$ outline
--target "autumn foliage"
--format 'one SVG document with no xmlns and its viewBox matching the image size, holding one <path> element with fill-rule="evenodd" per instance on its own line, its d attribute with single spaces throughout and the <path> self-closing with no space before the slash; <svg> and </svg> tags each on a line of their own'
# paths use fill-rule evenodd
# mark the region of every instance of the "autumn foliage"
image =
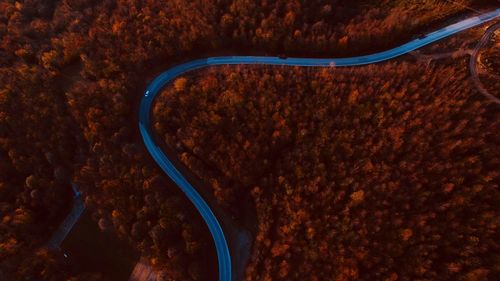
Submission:
<svg viewBox="0 0 500 281">
<path fill-rule="evenodd" d="M 217 273 L 211 239 L 201 219 L 183 194 L 160 172 L 143 147 L 137 128 L 137 102 L 150 78 L 175 63 L 215 53 L 291 53 L 299 55 L 352 55 L 394 46 L 427 28 L 464 11 L 463 7 L 436 0 L 420 1 L 417 6 L 411 1 L 296 1 L 118 0 L 69 0 L 53 1 L 31 0 L 0 0 L 0 280 L 103 280 L 107 278 L 98 272 L 83 272 L 78 267 L 64 264 L 56 254 L 42 252 L 46 242 L 70 208 L 72 197 L 69 180 L 76 182 L 83 193 L 87 210 L 103 232 L 111 232 L 176 280 L 214 280 Z M 265 139 L 252 142 L 241 139 L 253 162 L 241 163 L 241 157 L 221 165 L 236 165 L 226 179 L 235 178 L 241 169 L 250 169 L 258 161 L 262 161 L 263 172 L 276 164 L 270 161 L 290 144 L 289 137 L 296 134 L 283 115 L 275 114 L 272 125 L 264 127 L 274 136 L 269 146 L 258 147 Z M 273 177 L 254 184 L 264 174 L 249 174 L 239 180 L 246 189 L 231 188 L 219 177 L 211 182 L 217 196 L 229 210 L 235 193 L 244 190 L 257 195 L 266 192 Z M 285 256 L 293 249 L 291 242 L 277 240 L 280 244 L 265 246 L 270 249 L 275 246 L 276 258 L 264 253 L 254 265 Z M 395 144 L 404 150 L 406 131 L 395 125 L 390 134 Z M 222 95 L 233 107 L 245 101 L 240 92 L 227 91 Z M 279 261 L 280 278 L 287 278 L 294 270 L 288 257 Z M 279 87 L 286 78 L 273 74 L 265 83 Z M 183 92 L 192 86 L 191 80 L 175 82 L 176 90 Z M 251 265 L 250 274 L 266 276 L 268 264 L 261 269 Z M 349 99 L 353 106 L 367 94 L 361 89 Z M 219 80 L 215 77 L 205 83 L 204 89 L 213 91 Z M 283 173 L 280 185 L 286 186 L 296 181 Z M 312 84 L 301 90 L 308 93 L 322 88 L 321 84 Z M 354 195 L 360 207 L 371 194 Z M 225 117 L 210 113 L 211 122 L 222 122 Z M 353 257 L 340 262 L 347 265 L 356 264 Z M 469 268 L 460 264 L 451 266 L 463 272 Z M 306 134 L 315 123 L 301 126 Z M 461 1 L 467 4 L 482 4 L 488 1 Z M 349 151 L 354 148 L 338 143 L 343 150 Z M 450 195 L 461 189 L 454 183 Z M 196 140 L 185 146 L 200 147 Z M 379 169 L 380 163 L 374 162 L 371 169 Z M 340 140 L 350 140 L 352 136 L 345 134 Z M 310 237 L 318 237 L 311 226 Z M 354 270 L 347 270 L 345 276 L 354 274 Z M 269 214 L 269 209 L 263 209 L 261 214 Z M 475 274 L 485 274 L 480 267 Z M 459 149 L 467 142 L 455 144 Z M 299 217 L 309 216 L 305 210 Z M 311 184 L 310 190 L 320 189 Z"/>
<path fill-rule="evenodd" d="M 493 280 L 497 246 L 498 225 L 495 209 L 499 201 L 498 184 L 499 180 L 497 139 L 500 123 L 498 107 L 484 99 L 473 87 L 464 62 L 447 61 L 428 66 L 411 62 L 400 62 L 346 69 L 311 69 L 278 67 L 216 67 L 180 78 L 184 87 L 169 87 L 161 94 L 154 109 L 155 127 L 159 135 L 169 146 L 177 148 L 181 160 L 210 185 L 219 202 L 237 214 L 241 213 L 241 199 L 249 196 L 254 203 L 258 222 L 251 260 L 246 273 L 246 280 Z"/>
</svg>

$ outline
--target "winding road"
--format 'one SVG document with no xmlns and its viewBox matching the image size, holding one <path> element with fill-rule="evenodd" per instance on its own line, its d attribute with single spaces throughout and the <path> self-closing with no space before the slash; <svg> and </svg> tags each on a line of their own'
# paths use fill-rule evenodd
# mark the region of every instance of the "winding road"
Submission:
<svg viewBox="0 0 500 281">
<path fill-rule="evenodd" d="M 154 134 L 150 116 L 154 99 L 165 85 L 177 77 L 189 71 L 205 67 L 220 65 L 251 64 L 320 67 L 334 67 L 364 65 L 385 61 L 408 53 L 436 41 L 462 31 L 479 25 L 494 19 L 500 16 L 500 8 L 496 10 L 452 24 L 395 48 L 385 51 L 369 55 L 346 58 L 327 58 L 323 59 L 309 58 L 289 58 L 254 56 L 234 56 L 212 57 L 195 60 L 173 67 L 157 76 L 148 86 L 140 102 L 139 117 L 139 129 L 146 147 L 151 155 L 163 171 L 171 178 L 193 203 L 205 221 L 213 237 L 218 259 L 219 281 L 232 281 L 232 264 L 227 242 L 220 224 L 211 209 L 196 190 L 178 170 L 154 141 Z"/>
<path fill-rule="evenodd" d="M 500 28 L 500 22 L 489 27 L 471 54 L 469 67 L 473 81 L 480 93 L 493 102 L 500 105 L 500 99 L 493 95 L 489 93 L 480 80 L 478 73 L 478 66 L 477 64 L 480 51 L 488 42 L 491 38 L 496 30 Z"/>
</svg>

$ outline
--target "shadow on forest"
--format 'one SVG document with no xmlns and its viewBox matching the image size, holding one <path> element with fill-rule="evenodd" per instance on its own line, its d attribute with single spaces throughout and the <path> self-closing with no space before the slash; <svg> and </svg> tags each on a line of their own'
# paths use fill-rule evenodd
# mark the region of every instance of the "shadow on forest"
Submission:
<svg viewBox="0 0 500 281">
<path fill-rule="evenodd" d="M 61 246 L 62 251 L 68 255 L 68 258 L 76 270 L 83 272 L 97 272 L 101 273 L 108 279 L 114 281 L 120 281 L 127 280 L 139 256 L 134 250 L 123 241 L 119 240 L 117 236 L 113 233 L 105 233 L 100 231 L 96 222 L 92 221 L 89 213 L 85 212 L 69 234 Z"/>
</svg>

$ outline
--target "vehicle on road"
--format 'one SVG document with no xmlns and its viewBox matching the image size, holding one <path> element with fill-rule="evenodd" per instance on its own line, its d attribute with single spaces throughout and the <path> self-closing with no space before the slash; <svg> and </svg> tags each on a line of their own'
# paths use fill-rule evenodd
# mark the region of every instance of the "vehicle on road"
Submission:
<svg viewBox="0 0 500 281">
<path fill-rule="evenodd" d="M 281 56 L 275 57 L 253 56 L 237 56 L 215 57 L 193 60 L 171 68 L 157 76 L 148 86 L 141 100 L 139 112 L 139 128 L 146 148 L 162 170 L 171 178 L 193 203 L 206 223 L 213 237 L 218 259 L 219 281 L 232 281 L 233 277 L 231 259 L 227 242 L 221 225 L 208 205 L 196 189 L 176 167 L 155 142 L 153 135 L 154 128 L 151 123 L 151 113 L 154 99 L 160 92 L 162 88 L 179 76 L 190 71 L 210 66 L 223 65 L 248 65 L 252 64 L 265 65 L 281 65 L 309 67 L 332 67 L 353 66 L 371 64 L 388 60 L 403 55 L 434 42 L 457 33 L 482 24 L 500 16 L 500 8 L 490 12 L 458 22 L 392 49 L 368 55 L 348 58 L 326 58 L 322 59 L 312 58 L 298 58 Z"/>
</svg>

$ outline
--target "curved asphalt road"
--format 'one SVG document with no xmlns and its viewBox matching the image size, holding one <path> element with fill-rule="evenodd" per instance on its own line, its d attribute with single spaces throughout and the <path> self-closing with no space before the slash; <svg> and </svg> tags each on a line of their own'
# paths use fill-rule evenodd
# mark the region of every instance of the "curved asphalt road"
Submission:
<svg viewBox="0 0 500 281">
<path fill-rule="evenodd" d="M 150 113 L 155 97 L 165 85 L 178 76 L 186 72 L 205 67 L 219 65 L 251 64 L 324 67 L 337 66 L 352 66 L 368 64 L 384 61 L 400 56 L 421 47 L 456 33 L 484 23 L 500 16 L 500 8 L 490 12 L 458 22 L 397 47 L 386 51 L 364 56 L 345 58 L 319 59 L 313 58 L 287 58 L 255 56 L 235 56 L 213 57 L 195 60 L 176 66 L 160 74 L 149 84 L 140 103 L 139 122 L 140 132 L 147 149 L 151 155 L 164 172 L 171 178 L 193 203 L 207 224 L 214 240 L 218 259 L 219 281 L 228 281 L 232 280 L 231 259 L 226 240 L 220 224 L 207 204 L 196 190 L 175 167 L 153 140 L 153 130 L 150 124 Z"/>
<path fill-rule="evenodd" d="M 484 95 L 488 99 L 497 104 L 500 104 L 500 99 L 493 95 L 488 92 L 488 91 L 484 86 L 479 77 L 477 70 L 477 66 L 478 56 L 481 48 L 485 46 L 491 38 L 496 30 L 500 28 L 500 21 L 488 28 L 483 36 L 479 42 L 476 46 L 470 58 L 469 68 L 471 73 L 472 79 L 480 93 Z"/>
</svg>

